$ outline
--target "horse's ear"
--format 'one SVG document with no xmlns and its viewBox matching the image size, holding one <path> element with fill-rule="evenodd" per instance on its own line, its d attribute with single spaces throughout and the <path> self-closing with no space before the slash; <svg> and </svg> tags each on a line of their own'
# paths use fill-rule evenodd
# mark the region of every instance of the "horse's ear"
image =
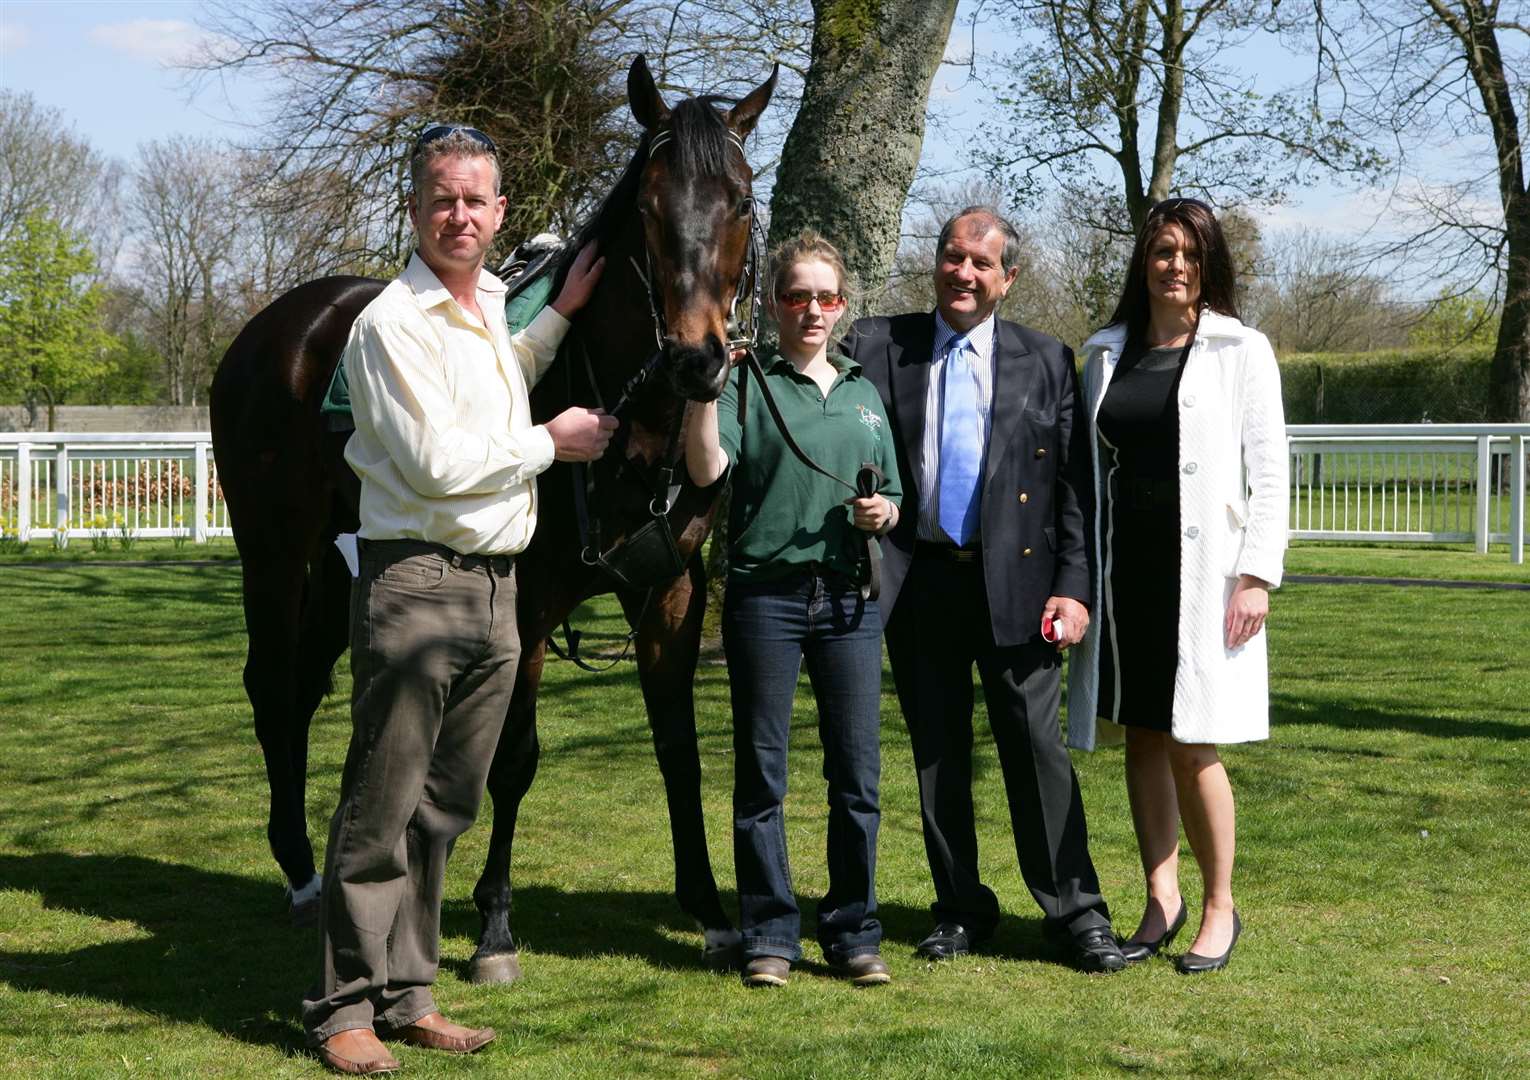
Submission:
<svg viewBox="0 0 1530 1080">
<path fill-rule="evenodd" d="M 638 54 L 629 70 L 627 84 L 629 102 L 633 115 L 646 130 L 652 132 L 668 119 L 670 110 L 663 100 L 649 70 L 643 55 Z"/>
<path fill-rule="evenodd" d="M 727 113 L 725 118 L 730 128 L 742 138 L 746 137 L 753 131 L 760 116 L 768 104 L 775 88 L 779 72 L 779 64 L 775 64 L 769 78 L 763 83 L 752 91 Z"/>
</svg>

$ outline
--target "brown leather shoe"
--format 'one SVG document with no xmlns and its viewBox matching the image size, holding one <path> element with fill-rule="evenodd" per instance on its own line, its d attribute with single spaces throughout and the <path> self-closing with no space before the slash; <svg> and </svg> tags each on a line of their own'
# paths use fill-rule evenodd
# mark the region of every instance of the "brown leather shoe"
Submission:
<svg viewBox="0 0 1530 1080">
<path fill-rule="evenodd" d="M 316 1047 L 316 1053 L 326 1066 L 337 1072 L 354 1075 L 374 1075 L 398 1070 L 402 1064 L 389 1054 L 372 1030 L 364 1028 L 340 1031 Z"/>
<path fill-rule="evenodd" d="M 777 987 L 786 985 L 791 962 L 783 958 L 774 956 L 756 956 L 750 958 L 745 965 L 741 974 L 743 983 L 750 987 Z"/>
<path fill-rule="evenodd" d="M 839 975 L 858 987 L 864 987 L 887 984 L 891 981 L 889 969 L 878 953 L 855 955 L 842 962 L 834 962 L 830 965 Z"/>
<path fill-rule="evenodd" d="M 411 1024 L 394 1030 L 393 1036 L 411 1045 L 456 1054 L 467 1054 L 477 1051 L 496 1037 L 496 1031 L 491 1027 L 473 1029 L 447 1021 L 438 1011 L 422 1017 Z"/>
</svg>

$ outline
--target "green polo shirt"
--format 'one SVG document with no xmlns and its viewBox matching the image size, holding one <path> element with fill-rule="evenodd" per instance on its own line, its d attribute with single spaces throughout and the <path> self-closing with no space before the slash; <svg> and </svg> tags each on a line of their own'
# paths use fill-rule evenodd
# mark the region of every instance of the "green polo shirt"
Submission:
<svg viewBox="0 0 1530 1080">
<path fill-rule="evenodd" d="M 760 582 L 782 577 L 815 562 L 854 577 L 863 558 L 865 532 L 854 527 L 847 488 L 807 467 L 787 447 L 752 376 L 746 398 L 747 414 L 741 428 L 738 415 L 738 371 L 733 374 L 718 404 L 720 443 L 732 466 L 730 579 Z M 840 372 L 826 396 L 812 379 L 797 372 L 788 360 L 778 354 L 764 368 L 770 389 L 796 443 L 822 467 L 851 482 L 864 463 L 875 464 L 886 476 L 878 491 L 894 503 L 901 503 L 901 485 L 884 407 L 876 388 L 861 375 L 861 366 L 831 352 L 829 359 Z"/>
</svg>

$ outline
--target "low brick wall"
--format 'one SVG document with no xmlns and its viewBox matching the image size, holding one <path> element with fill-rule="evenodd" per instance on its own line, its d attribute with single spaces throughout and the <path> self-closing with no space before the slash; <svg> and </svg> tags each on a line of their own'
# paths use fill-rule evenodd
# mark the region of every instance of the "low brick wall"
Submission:
<svg viewBox="0 0 1530 1080">
<path fill-rule="evenodd" d="M 146 406 L 60 406 L 56 411 L 55 431 L 71 433 L 123 432 L 157 433 L 162 432 L 193 432 L 208 431 L 210 427 L 208 407 Z M 38 432 L 47 430 L 47 410 L 39 409 L 34 423 L 29 422 L 27 410 L 19 406 L 0 406 L 0 431 L 15 432 Z"/>
</svg>

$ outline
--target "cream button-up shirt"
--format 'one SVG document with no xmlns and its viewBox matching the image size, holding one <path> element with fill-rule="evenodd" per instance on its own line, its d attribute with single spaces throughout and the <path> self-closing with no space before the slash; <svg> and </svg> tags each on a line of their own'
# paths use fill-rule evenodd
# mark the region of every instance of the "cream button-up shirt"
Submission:
<svg viewBox="0 0 1530 1080">
<path fill-rule="evenodd" d="M 462 554 L 515 554 L 527 547 L 536 524 L 536 477 L 554 461 L 554 445 L 545 427 L 532 425 L 528 393 L 553 360 L 570 324 L 549 306 L 525 330 L 511 337 L 505 324 L 505 284 L 486 270 L 480 272 L 476 296 L 487 325 L 463 309 L 415 252 L 403 273 L 364 309 L 353 325 L 344 355 L 356 428 L 344 456 L 361 479 L 359 536 L 365 539 L 414 539 L 438 543 Z"/>
</svg>

